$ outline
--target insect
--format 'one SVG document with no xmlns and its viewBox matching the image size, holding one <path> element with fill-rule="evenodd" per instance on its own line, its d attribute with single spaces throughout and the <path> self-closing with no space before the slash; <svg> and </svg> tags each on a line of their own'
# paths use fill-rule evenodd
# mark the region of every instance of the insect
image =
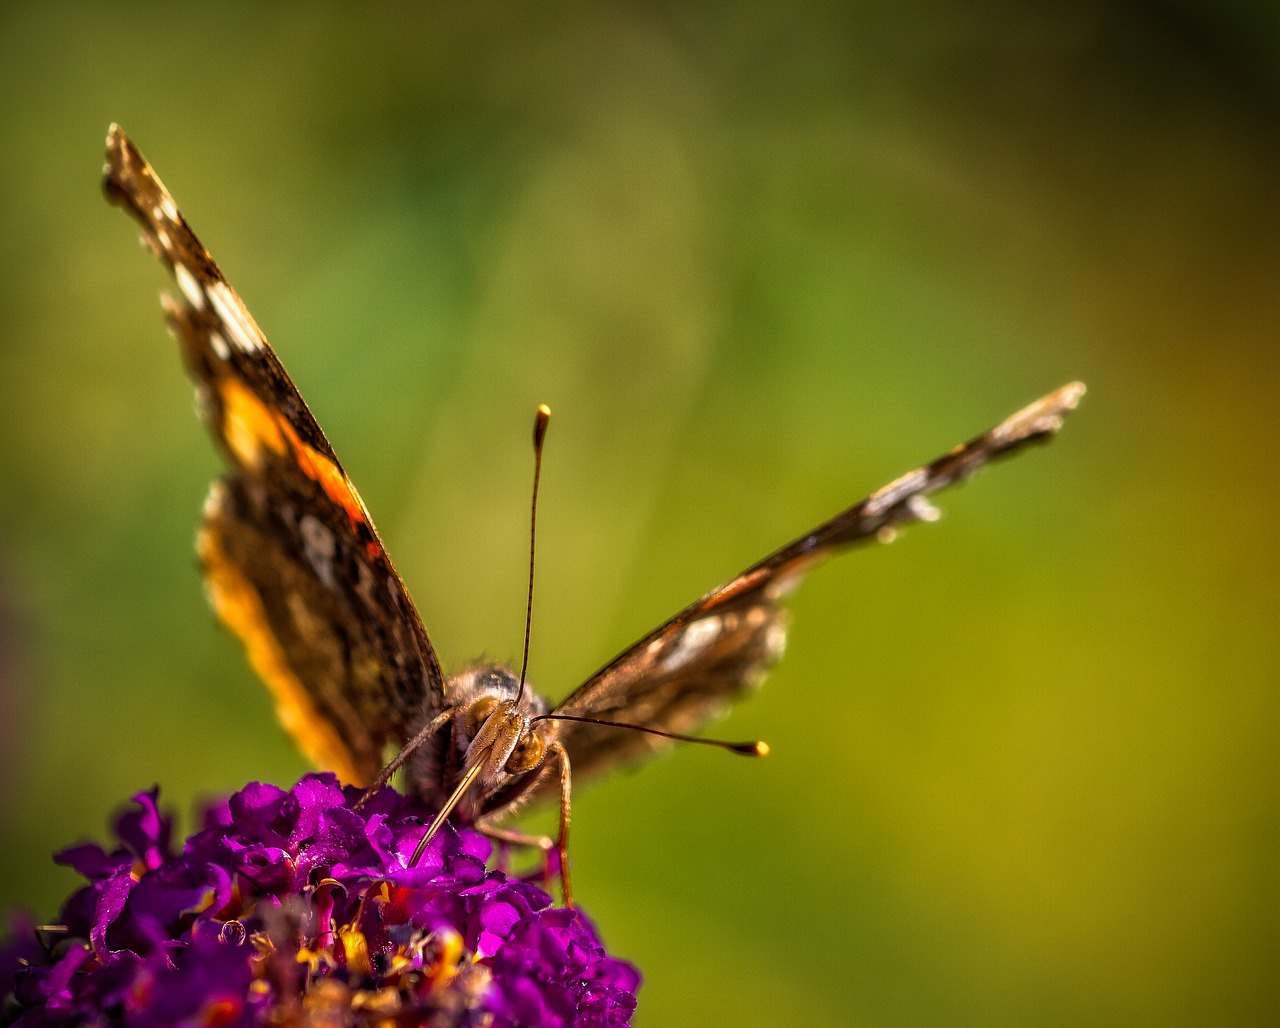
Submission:
<svg viewBox="0 0 1280 1028">
<path fill-rule="evenodd" d="M 594 775 L 687 736 L 760 682 L 782 653 L 788 624 L 782 602 L 817 563 L 854 544 L 889 539 L 900 526 L 937 517 L 928 495 L 966 478 L 989 461 L 1054 435 L 1085 390 L 1079 382 L 1064 386 L 940 458 L 903 476 L 755 564 L 677 613 L 604 665 L 553 709 L 507 666 L 476 664 L 446 678 L 411 598 L 355 489 L 318 424 L 253 318 L 191 229 L 154 171 L 122 130 L 113 125 L 108 134 L 104 192 L 141 224 L 141 238 L 172 274 L 179 295 L 163 297 L 164 310 L 196 388 L 200 411 L 230 468 L 209 493 L 196 543 L 213 608 L 242 641 L 252 664 L 273 693 L 280 720 L 307 756 L 355 785 L 383 784 L 403 765 L 407 787 L 438 811 L 410 862 L 414 863 L 450 811 L 499 839 L 552 845 L 499 827 L 499 821 L 529 802 L 560 793 L 559 857 L 566 902 L 571 902 L 567 855 L 571 774 Z M 715 743 L 742 753 L 764 753 L 763 743 Z M 538 453 L 547 421 L 539 414 Z"/>
</svg>

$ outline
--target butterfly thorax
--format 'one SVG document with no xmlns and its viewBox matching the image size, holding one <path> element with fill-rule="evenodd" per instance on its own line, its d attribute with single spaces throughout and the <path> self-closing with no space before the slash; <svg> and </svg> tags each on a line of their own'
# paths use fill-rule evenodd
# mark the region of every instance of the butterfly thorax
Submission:
<svg viewBox="0 0 1280 1028">
<path fill-rule="evenodd" d="M 532 721 L 548 711 L 547 703 L 526 685 L 522 695 L 517 677 L 504 666 L 487 664 L 465 670 L 449 679 L 446 694 L 450 718 L 434 737 L 417 749 L 406 768 L 406 785 L 429 803 L 440 804 L 470 770 L 477 769 L 475 781 L 456 808 L 464 820 L 473 821 L 482 815 L 508 810 L 536 781 L 548 747 L 554 735 L 554 723 Z M 419 722 L 424 725 L 443 711 L 425 709 Z"/>
</svg>

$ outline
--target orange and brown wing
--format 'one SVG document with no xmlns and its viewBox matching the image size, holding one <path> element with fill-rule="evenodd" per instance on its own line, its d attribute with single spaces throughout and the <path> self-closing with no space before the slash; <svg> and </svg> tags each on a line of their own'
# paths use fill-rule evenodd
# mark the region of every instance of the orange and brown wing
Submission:
<svg viewBox="0 0 1280 1028">
<path fill-rule="evenodd" d="M 426 707 L 443 703 L 443 676 L 422 622 L 359 496 L 307 406 L 251 315 L 193 232 L 150 165 L 117 125 L 108 135 L 104 187 L 108 200 L 125 208 L 141 226 L 141 239 L 171 272 L 180 296 L 164 298 L 165 313 L 196 387 L 200 411 L 233 470 L 212 487 L 198 544 L 211 599 L 218 615 L 243 641 L 253 665 L 273 692 L 283 724 L 310 758 L 353 782 L 371 781 L 381 768 L 386 745 L 403 743 L 408 723 Z"/>
<path fill-rule="evenodd" d="M 808 571 L 831 554 L 859 543 L 889 540 L 900 526 L 938 517 L 926 496 L 969 477 L 986 463 L 1053 436 L 1084 393 L 1084 386 L 1076 382 L 1045 396 L 987 432 L 888 485 L 747 569 L 672 617 L 596 672 L 552 712 L 647 726 L 680 733 L 692 732 L 723 710 L 731 700 L 760 683 L 770 667 L 783 653 L 788 615 L 781 604 Z M 638 757 L 666 744 L 651 735 L 580 723 L 559 722 L 555 731 L 568 750 L 575 772 L 593 772 Z"/>
</svg>

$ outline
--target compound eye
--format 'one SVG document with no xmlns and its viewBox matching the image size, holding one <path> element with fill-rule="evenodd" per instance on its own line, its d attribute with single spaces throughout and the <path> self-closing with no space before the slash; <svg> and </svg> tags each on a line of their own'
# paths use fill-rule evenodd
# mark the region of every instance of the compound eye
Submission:
<svg viewBox="0 0 1280 1028">
<path fill-rule="evenodd" d="M 505 769 L 508 773 L 519 774 L 533 770 L 541 761 L 545 752 L 545 744 L 540 736 L 535 732 L 531 731 L 521 739 L 506 762 Z"/>
<path fill-rule="evenodd" d="M 474 701 L 467 709 L 464 716 L 464 731 L 468 739 L 473 739 L 488 718 L 499 705 L 499 700 L 492 696 L 484 696 Z"/>
</svg>

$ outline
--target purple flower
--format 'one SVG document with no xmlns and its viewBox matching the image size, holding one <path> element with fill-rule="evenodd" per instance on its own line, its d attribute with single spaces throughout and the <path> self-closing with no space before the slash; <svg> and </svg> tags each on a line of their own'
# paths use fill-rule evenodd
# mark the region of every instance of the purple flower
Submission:
<svg viewBox="0 0 1280 1028">
<path fill-rule="evenodd" d="M 256 782 L 205 812 L 204 826 L 174 853 L 170 821 L 157 808 L 157 789 L 138 794 L 114 826 L 121 845 L 109 852 L 92 843 L 73 847 L 55 857 L 88 879 L 64 904 L 59 925 L 43 928 L 17 917 L 0 952 L 0 1025 L 160 1025 L 371 1024 L 454 1026 L 624 1026 L 632 1015 L 640 974 L 631 964 L 607 955 L 593 926 L 578 910 L 553 907 L 550 896 L 530 881 L 487 867 L 492 845 L 476 831 L 445 825 L 414 868 L 405 866 L 431 814 L 417 802 L 385 788 L 357 812 L 360 790 L 340 787 L 332 774 L 307 775 L 290 791 Z"/>
</svg>

